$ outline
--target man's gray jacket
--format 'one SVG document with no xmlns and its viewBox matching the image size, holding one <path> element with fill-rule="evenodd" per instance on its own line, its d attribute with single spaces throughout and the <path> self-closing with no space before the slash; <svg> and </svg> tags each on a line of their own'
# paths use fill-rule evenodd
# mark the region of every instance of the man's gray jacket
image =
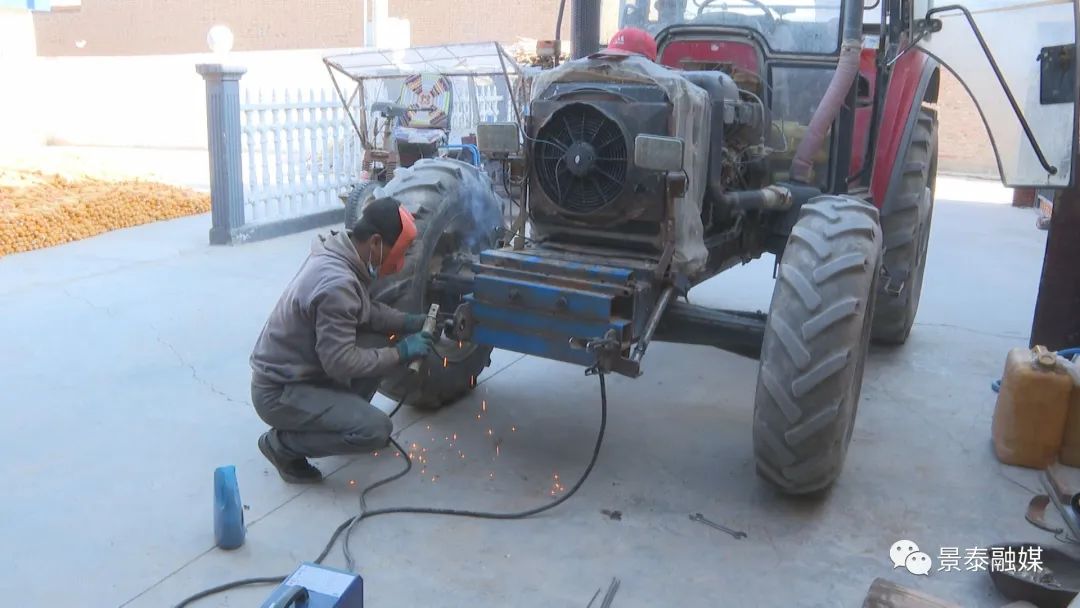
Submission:
<svg viewBox="0 0 1080 608">
<path fill-rule="evenodd" d="M 358 333 L 398 333 L 404 329 L 406 314 L 369 298 L 368 289 L 372 279 L 347 233 L 333 231 L 328 235 L 319 235 L 312 244 L 310 254 L 277 303 L 259 337 L 250 359 L 254 383 L 283 385 L 293 383 L 332 384 L 348 387 L 353 379 L 380 376 L 399 363 L 398 351 L 395 347 L 365 348 L 357 345 Z"/>
</svg>

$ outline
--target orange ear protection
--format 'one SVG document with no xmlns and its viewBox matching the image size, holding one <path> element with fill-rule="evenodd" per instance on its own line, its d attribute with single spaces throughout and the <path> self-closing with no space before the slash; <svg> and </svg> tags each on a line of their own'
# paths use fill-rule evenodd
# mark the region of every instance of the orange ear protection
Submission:
<svg viewBox="0 0 1080 608">
<path fill-rule="evenodd" d="M 401 271 L 404 265 L 406 252 L 417 236 L 417 231 L 413 216 L 403 205 L 398 207 L 402 230 L 394 245 L 381 264 L 379 271 L 379 276 L 387 276 Z"/>
</svg>

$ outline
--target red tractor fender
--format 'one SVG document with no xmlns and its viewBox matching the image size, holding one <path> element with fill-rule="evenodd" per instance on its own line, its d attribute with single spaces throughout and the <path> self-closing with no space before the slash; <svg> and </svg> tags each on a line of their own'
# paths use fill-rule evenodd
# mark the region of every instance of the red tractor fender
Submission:
<svg viewBox="0 0 1080 608">
<path fill-rule="evenodd" d="M 917 120 L 919 109 L 923 101 L 936 102 L 939 83 L 939 64 L 933 58 L 917 49 L 911 49 L 900 57 L 893 66 L 880 119 L 871 177 L 870 192 L 872 200 L 878 208 L 882 208 L 892 192 L 898 185 L 903 168 L 897 164 L 909 144 Z"/>
</svg>

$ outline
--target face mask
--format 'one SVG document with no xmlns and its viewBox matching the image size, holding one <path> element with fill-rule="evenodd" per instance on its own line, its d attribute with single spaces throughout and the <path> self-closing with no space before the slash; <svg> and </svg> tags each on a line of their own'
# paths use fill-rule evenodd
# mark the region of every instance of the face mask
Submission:
<svg viewBox="0 0 1080 608">
<path fill-rule="evenodd" d="M 367 262 L 367 266 L 371 279 L 374 280 L 378 278 L 378 267 L 372 263 L 370 254 Z M 383 245 L 380 241 L 380 258 L 383 259 Z"/>
</svg>

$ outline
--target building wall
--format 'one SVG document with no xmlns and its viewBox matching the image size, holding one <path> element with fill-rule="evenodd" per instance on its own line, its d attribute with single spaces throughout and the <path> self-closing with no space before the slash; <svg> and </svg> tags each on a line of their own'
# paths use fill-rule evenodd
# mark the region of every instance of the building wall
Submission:
<svg viewBox="0 0 1080 608">
<path fill-rule="evenodd" d="M 960 83 L 951 73 L 943 69 L 938 103 L 939 121 L 939 170 L 955 173 L 997 177 L 998 171 L 995 155 L 985 126 L 975 104 Z"/>
<path fill-rule="evenodd" d="M 98 143 L 181 146 L 205 145 L 200 104 L 201 86 L 192 64 L 214 58 L 182 54 L 206 54 L 206 31 L 217 22 L 227 24 L 234 32 L 236 53 L 232 59 L 250 67 L 244 86 L 318 88 L 327 84 L 317 49 L 353 47 L 362 44 L 362 0 L 82 0 L 82 7 L 32 13 L 39 56 L 49 57 L 39 73 L 48 82 L 56 84 L 57 92 L 43 97 L 42 107 L 68 98 L 65 92 L 80 89 L 82 113 L 67 105 L 49 120 L 47 137 L 56 142 Z M 412 45 L 488 40 L 513 41 L 519 37 L 551 38 L 559 0 L 389 0 L 389 16 L 410 20 Z M 982 120 L 963 87 L 947 72 L 943 75 L 940 99 L 940 170 L 985 175 L 997 175 L 996 162 Z M 119 98 L 148 111 L 146 122 L 169 108 L 174 119 L 154 128 L 129 120 L 120 125 L 99 119 L 104 116 L 131 116 L 116 103 Z M 17 21 L 26 40 L 28 13 L 22 10 Z M 570 15 L 565 16 L 563 35 L 569 39 Z M 91 93 L 105 82 L 110 86 L 99 95 Z M 93 57 L 103 55 L 134 55 L 143 57 Z M 175 120 L 190 115 L 192 120 Z"/>
<path fill-rule="evenodd" d="M 33 90 L 36 76 L 36 60 L 34 29 L 30 12 L 24 8 L 0 7 L 0 83 L 29 83 L 29 87 L 11 86 L 0 98 L 0 156 L 10 153 L 16 153 L 24 146 L 39 142 L 43 138 L 44 126 L 40 121 L 33 119 L 37 101 L 36 96 L 28 93 L 27 89 Z"/>
<path fill-rule="evenodd" d="M 39 56 L 148 55 L 203 52 L 207 50 L 206 33 L 213 24 L 224 23 L 233 30 L 236 51 L 356 47 L 363 44 L 363 9 L 361 0 L 83 0 L 81 6 L 34 12 Z M 559 0 L 389 0 L 389 16 L 410 19 L 412 45 L 494 40 L 512 42 L 519 37 L 552 38 Z M 569 33 L 569 19 L 567 15 L 564 32 Z"/>
</svg>

